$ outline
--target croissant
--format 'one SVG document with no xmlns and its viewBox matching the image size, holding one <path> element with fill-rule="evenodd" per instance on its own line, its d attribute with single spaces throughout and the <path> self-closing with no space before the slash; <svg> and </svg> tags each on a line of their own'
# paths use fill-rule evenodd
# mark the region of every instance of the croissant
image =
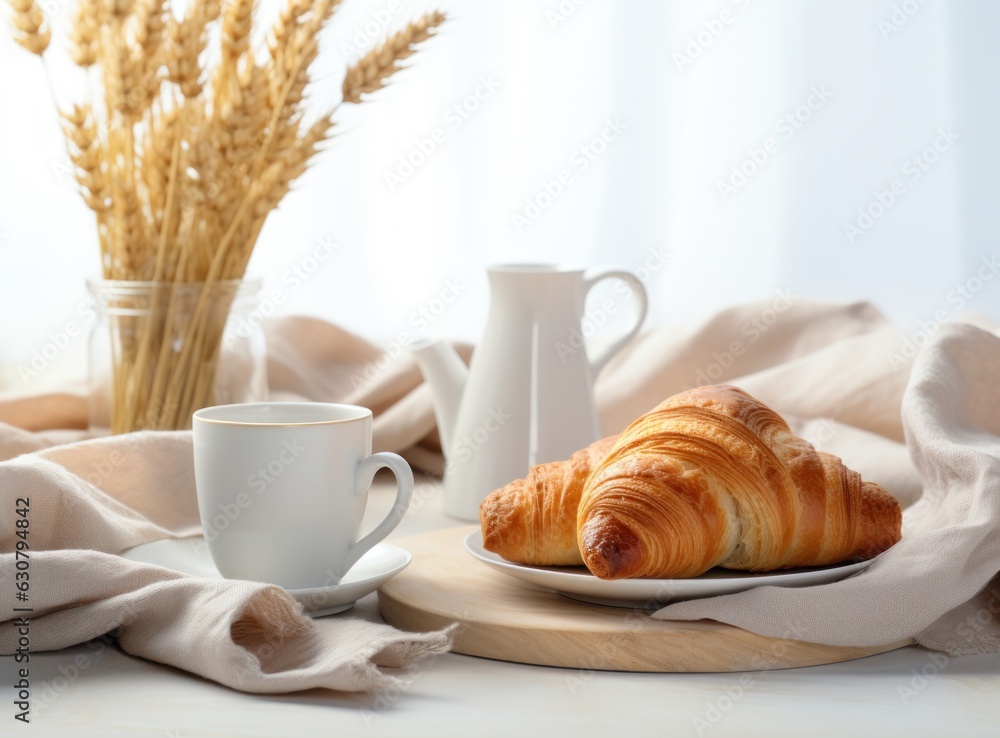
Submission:
<svg viewBox="0 0 1000 738">
<path fill-rule="evenodd" d="M 900 540 L 901 510 L 896 500 L 877 484 L 865 482 L 836 456 L 818 451 L 792 433 L 785 421 L 762 403 L 734 386 L 708 386 L 677 394 L 631 424 L 588 477 L 579 502 L 577 521 L 578 543 L 585 565 L 600 579 L 694 577 L 715 566 L 755 571 L 828 564 L 876 555 Z"/>
<path fill-rule="evenodd" d="M 484 548 L 512 561 L 533 565 L 583 565 L 577 542 L 577 512 L 584 483 L 591 472 L 609 452 L 616 437 L 607 437 L 575 453 L 566 461 L 548 463 L 533 467 L 525 479 L 519 479 L 489 494 L 480 505 L 480 517 Z"/>
</svg>

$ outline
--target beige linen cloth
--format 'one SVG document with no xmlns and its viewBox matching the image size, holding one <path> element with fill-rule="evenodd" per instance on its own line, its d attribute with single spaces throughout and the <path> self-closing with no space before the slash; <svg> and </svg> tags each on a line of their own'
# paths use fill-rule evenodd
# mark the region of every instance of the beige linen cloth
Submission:
<svg viewBox="0 0 1000 738">
<path fill-rule="evenodd" d="M 603 432 L 612 434 L 671 394 L 709 381 L 735 383 L 781 412 L 801 435 L 888 489 L 904 506 L 904 540 L 865 571 L 841 583 L 798 589 L 762 588 L 738 595 L 673 604 L 653 616 L 674 619 L 715 618 L 759 633 L 824 643 L 863 646 L 894 643 L 911 637 L 926 646 L 955 653 L 995 651 L 1000 643 L 1000 587 L 990 581 L 1000 570 L 1000 390 L 1000 343 L 989 325 L 948 324 L 930 339 L 923 333 L 903 334 L 867 303 L 835 305 L 787 297 L 731 308 L 696 326 L 662 326 L 646 331 L 607 366 L 595 387 Z M 56 648 L 85 640 L 122 624 L 119 640 L 124 649 L 249 691 L 287 691 L 308 686 L 360 689 L 385 683 L 375 665 L 398 665 L 447 643 L 442 633 L 423 638 L 359 622 L 365 636 L 301 617 L 279 589 L 244 583 L 209 583 L 126 562 L 113 554 L 144 541 L 194 532 L 197 522 L 188 433 L 147 433 L 61 445 L 84 432 L 60 430 L 85 426 L 85 403 L 69 394 L 0 402 L 0 458 L 43 449 L 0 464 L 0 492 L 6 521 L 15 494 L 32 493 L 33 589 L 50 602 L 36 601 L 36 648 Z M 322 321 L 296 316 L 267 325 L 273 398 L 303 398 L 364 404 L 375 410 L 375 449 L 401 452 L 418 469 L 442 469 L 429 391 L 410 357 L 392 360 L 377 347 Z M 3 600 L 11 597 L 9 553 L 0 573 Z M 9 623 L 0 627 L 0 652 L 9 653 L 13 643 Z M 13 544 L 5 525 L 0 550 L 9 552 Z M 347 644 L 367 643 L 361 653 Z"/>
<path fill-rule="evenodd" d="M 156 566 L 133 562 L 116 555 L 140 543 L 199 532 L 190 432 L 144 433 L 82 441 L 20 456 L 0 464 L 0 502 L 3 522 L 0 538 L 0 582 L 3 619 L 28 615 L 31 651 L 46 651 L 81 643 L 113 631 L 124 651 L 183 669 L 240 690 L 264 693 L 288 692 L 318 687 L 347 691 L 375 689 L 392 685 L 396 679 L 377 667 L 404 667 L 425 654 L 445 651 L 450 642 L 447 633 L 412 634 L 346 615 L 312 621 L 282 588 L 253 582 L 200 579 Z M 29 586 L 27 603 L 15 601 L 15 545 L 22 540 L 29 542 Z M 0 654 L 14 654 L 19 637 L 17 620 L 0 623 Z M 17 537 L 17 519 L 29 520 L 27 537 Z M 12 608 L 30 606 L 32 612 L 14 612 Z M 28 510 L 24 518 L 14 512 L 17 507 Z"/>
</svg>

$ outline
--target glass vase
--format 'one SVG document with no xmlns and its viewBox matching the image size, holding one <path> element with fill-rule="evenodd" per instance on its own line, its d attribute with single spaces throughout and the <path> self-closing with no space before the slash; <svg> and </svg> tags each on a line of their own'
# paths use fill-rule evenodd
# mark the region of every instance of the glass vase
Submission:
<svg viewBox="0 0 1000 738">
<path fill-rule="evenodd" d="M 97 316 L 89 338 L 89 423 L 92 430 L 120 433 L 142 430 L 167 430 L 190 429 L 192 413 L 205 406 L 267 400 L 266 346 L 257 305 L 260 280 L 238 280 L 203 283 L 177 283 L 104 280 L 88 282 Z"/>
</svg>

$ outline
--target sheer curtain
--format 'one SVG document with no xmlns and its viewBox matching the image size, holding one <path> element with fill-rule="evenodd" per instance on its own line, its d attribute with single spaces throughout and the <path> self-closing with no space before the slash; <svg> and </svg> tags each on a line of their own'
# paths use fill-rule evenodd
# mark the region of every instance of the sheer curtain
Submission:
<svg viewBox="0 0 1000 738">
<path fill-rule="evenodd" d="M 384 344 L 430 336 L 477 337 L 488 303 L 483 267 L 497 261 L 548 261 L 617 266 L 639 271 L 651 296 L 651 322 L 688 322 L 749 299 L 870 299 L 911 331 L 967 311 L 1000 313 L 998 225 L 992 202 L 1000 157 L 1000 52 L 991 33 L 1000 22 L 1000 6 L 987 0 L 719 0 L 707 3 L 654 0 L 451 0 L 447 27 L 391 85 L 368 103 L 338 112 L 337 136 L 268 221 L 249 269 L 265 281 L 264 296 L 281 296 L 274 312 L 316 314 Z M 30 384 L 18 378 L 17 367 L 79 316 L 84 278 L 97 270 L 97 244 L 91 217 L 74 191 L 46 83 L 36 58 L 0 42 L 0 296 L 0 388 L 34 391 L 84 375 L 85 338 L 74 338 Z M 328 36 L 313 92 L 317 109 L 337 102 L 340 73 L 359 47 L 429 6 L 404 0 L 346 0 Z M 52 76 L 63 105 L 73 99 L 73 81 L 53 58 Z M 65 4 L 53 3 L 56 28 L 64 30 L 70 15 Z M 258 14 L 265 23 L 276 11 L 275 0 L 264 0 Z"/>
</svg>

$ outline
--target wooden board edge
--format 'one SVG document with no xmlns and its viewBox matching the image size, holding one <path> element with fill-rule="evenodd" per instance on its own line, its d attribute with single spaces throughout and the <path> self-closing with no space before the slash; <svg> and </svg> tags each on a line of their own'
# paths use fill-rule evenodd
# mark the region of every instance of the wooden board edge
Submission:
<svg viewBox="0 0 1000 738">
<path fill-rule="evenodd" d="M 668 658 L 659 657 L 648 648 L 648 644 L 633 642 L 632 634 L 624 633 L 609 642 L 606 634 L 555 632 L 547 633 L 548 643 L 540 644 L 536 636 L 526 640 L 519 629 L 502 625 L 478 626 L 412 607 L 380 589 L 378 595 L 380 612 L 387 623 L 405 630 L 424 632 L 440 629 L 459 621 L 453 648 L 456 653 L 508 662 L 576 669 L 656 673 L 724 673 L 775 670 L 832 664 L 873 656 L 913 644 L 912 639 L 875 647 L 843 647 L 762 636 L 734 627 L 720 624 L 720 631 L 709 631 L 695 639 L 711 641 L 688 656 L 681 649 L 670 648 Z M 722 652 L 722 657 L 713 663 L 706 663 L 705 654 L 713 648 Z M 648 640 L 651 634 L 645 633 L 642 640 Z"/>
</svg>

